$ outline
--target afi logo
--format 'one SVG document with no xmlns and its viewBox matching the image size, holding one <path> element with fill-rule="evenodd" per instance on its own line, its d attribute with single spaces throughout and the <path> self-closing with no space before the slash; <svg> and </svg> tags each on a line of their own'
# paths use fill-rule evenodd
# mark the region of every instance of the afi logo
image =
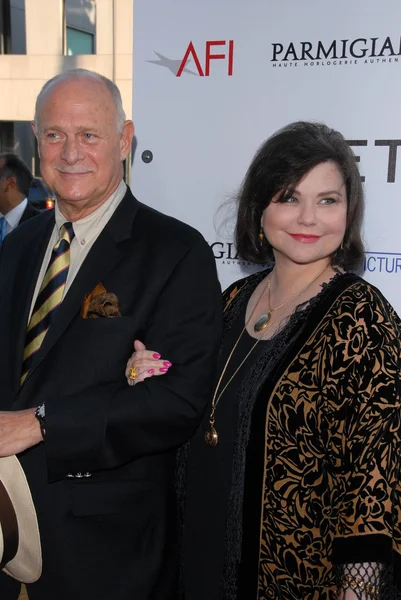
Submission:
<svg viewBox="0 0 401 600">
<path fill-rule="evenodd" d="M 186 64 L 191 57 L 194 60 L 199 76 L 210 76 L 210 64 L 212 60 L 223 60 L 227 61 L 227 72 L 228 76 L 232 76 L 233 72 L 234 48 L 234 40 L 218 40 L 216 41 L 206 41 L 205 48 L 205 62 L 203 70 L 201 62 L 193 44 L 191 40 L 189 44 L 176 74 L 176 77 L 180 77 L 185 68 Z M 223 47 L 224 52 L 215 53 L 215 46 Z"/>
</svg>

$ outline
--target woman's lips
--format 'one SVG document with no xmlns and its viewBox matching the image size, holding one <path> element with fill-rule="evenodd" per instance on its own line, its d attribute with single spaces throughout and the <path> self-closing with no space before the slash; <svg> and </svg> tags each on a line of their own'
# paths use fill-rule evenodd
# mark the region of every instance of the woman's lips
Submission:
<svg viewBox="0 0 401 600">
<path fill-rule="evenodd" d="M 292 238 L 299 242 L 304 243 L 312 243 L 317 242 L 320 238 L 321 237 L 316 235 L 302 234 L 289 234 Z"/>
</svg>

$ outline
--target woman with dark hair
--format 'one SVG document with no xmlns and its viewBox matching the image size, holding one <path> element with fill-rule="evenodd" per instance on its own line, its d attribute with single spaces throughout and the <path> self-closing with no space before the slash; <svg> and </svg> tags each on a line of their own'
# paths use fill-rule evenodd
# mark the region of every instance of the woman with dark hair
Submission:
<svg viewBox="0 0 401 600">
<path fill-rule="evenodd" d="M 178 482 L 184 519 L 183 538 L 185 600 L 262 600 L 397 599 L 401 593 L 401 489 L 399 480 L 401 456 L 400 393 L 401 322 L 380 291 L 350 271 L 360 268 L 364 254 L 360 231 L 363 209 L 363 191 L 354 155 L 342 135 L 322 124 L 299 122 L 283 128 L 264 143 L 252 161 L 239 194 L 236 243 L 241 258 L 259 264 L 271 263 L 271 267 L 232 284 L 224 293 L 225 323 L 216 389 L 202 426 L 181 454 Z M 126 371 L 131 384 L 146 380 L 145 385 L 152 385 L 151 377 L 175 369 L 137 341 Z"/>
</svg>

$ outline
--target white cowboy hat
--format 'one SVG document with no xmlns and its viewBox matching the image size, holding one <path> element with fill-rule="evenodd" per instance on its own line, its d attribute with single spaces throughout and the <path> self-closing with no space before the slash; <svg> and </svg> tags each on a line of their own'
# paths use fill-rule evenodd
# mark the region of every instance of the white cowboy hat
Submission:
<svg viewBox="0 0 401 600">
<path fill-rule="evenodd" d="M 42 569 L 42 559 L 39 528 L 31 494 L 25 474 L 16 456 L 0 458 L 0 568 L 14 578 L 25 583 L 32 583 L 40 577 Z"/>
</svg>

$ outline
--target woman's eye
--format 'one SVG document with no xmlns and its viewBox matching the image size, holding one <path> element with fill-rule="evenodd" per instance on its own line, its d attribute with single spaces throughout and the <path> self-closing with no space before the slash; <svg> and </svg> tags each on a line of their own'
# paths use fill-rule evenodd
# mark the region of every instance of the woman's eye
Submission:
<svg viewBox="0 0 401 600">
<path fill-rule="evenodd" d="M 334 204 L 336 203 L 336 199 L 334 198 L 323 198 L 321 201 L 322 204 Z"/>
<path fill-rule="evenodd" d="M 288 197 L 290 198 L 285 198 L 284 197 L 283 202 L 288 203 L 295 203 L 297 202 L 297 198 L 293 197 Z"/>
</svg>

